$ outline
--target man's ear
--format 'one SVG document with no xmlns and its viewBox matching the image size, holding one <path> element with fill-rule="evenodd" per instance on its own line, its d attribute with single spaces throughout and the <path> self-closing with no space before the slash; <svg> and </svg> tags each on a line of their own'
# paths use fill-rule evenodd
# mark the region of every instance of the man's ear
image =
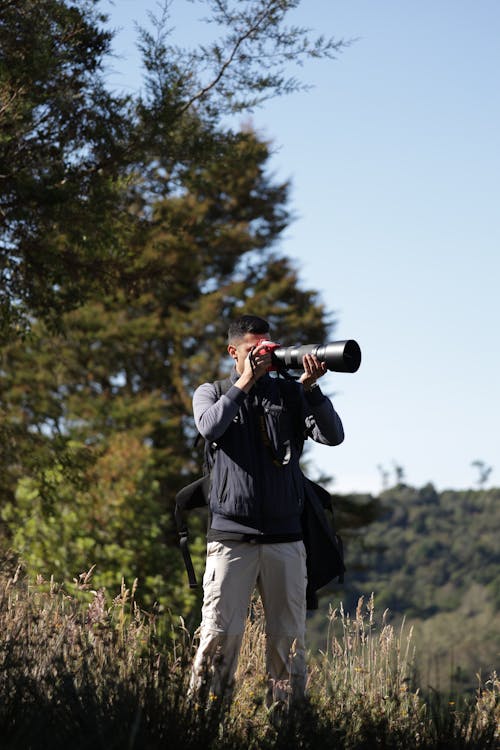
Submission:
<svg viewBox="0 0 500 750">
<path fill-rule="evenodd" d="M 236 360 L 237 358 L 237 350 L 235 346 L 231 344 L 229 344 L 227 348 L 227 350 L 229 354 L 232 358 Z"/>
</svg>

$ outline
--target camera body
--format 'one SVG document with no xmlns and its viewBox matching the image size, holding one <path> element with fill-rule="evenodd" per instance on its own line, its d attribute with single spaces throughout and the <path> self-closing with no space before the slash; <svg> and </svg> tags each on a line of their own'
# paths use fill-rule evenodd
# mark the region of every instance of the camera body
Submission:
<svg viewBox="0 0 500 750">
<path fill-rule="evenodd" d="M 323 344 L 316 344 L 296 345 L 288 347 L 284 347 L 277 343 L 265 340 L 261 341 L 257 346 L 258 353 L 272 352 L 272 365 L 268 370 L 293 369 L 302 369 L 302 360 L 304 355 L 309 354 L 315 355 L 320 362 L 325 362 L 329 371 L 353 373 L 358 370 L 361 362 L 361 351 L 357 341 L 350 339 Z"/>
<path fill-rule="evenodd" d="M 280 344 L 266 340 L 261 340 L 255 348 L 256 353 L 262 355 L 270 352 L 272 355 L 276 349 L 280 348 Z M 272 356 L 272 365 L 268 368 L 267 372 L 275 371 L 279 369 L 276 362 L 274 357 Z"/>
</svg>

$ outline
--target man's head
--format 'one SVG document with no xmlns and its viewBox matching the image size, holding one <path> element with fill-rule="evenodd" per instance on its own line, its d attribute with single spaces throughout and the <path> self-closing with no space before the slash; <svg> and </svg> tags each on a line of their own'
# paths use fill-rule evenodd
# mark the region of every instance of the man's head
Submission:
<svg viewBox="0 0 500 750">
<path fill-rule="evenodd" d="M 244 361 L 253 347 L 257 345 L 261 340 L 269 338 L 269 325 L 267 321 L 257 316 L 251 315 L 243 315 L 233 321 L 228 330 L 228 351 L 230 355 L 235 361 L 237 371 L 241 374 L 243 371 Z"/>
<path fill-rule="evenodd" d="M 251 333 L 261 335 L 261 339 L 269 335 L 269 325 L 267 321 L 255 315 L 242 315 L 233 321 L 229 327 L 228 332 L 228 344 L 232 344 L 244 338 L 245 334 Z"/>
</svg>

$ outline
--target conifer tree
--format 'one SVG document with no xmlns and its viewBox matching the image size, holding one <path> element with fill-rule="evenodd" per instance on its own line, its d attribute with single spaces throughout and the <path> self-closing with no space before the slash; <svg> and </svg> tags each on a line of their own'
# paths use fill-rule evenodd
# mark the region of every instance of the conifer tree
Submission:
<svg viewBox="0 0 500 750">
<path fill-rule="evenodd" d="M 296 91 L 303 86 L 284 67 L 308 57 L 333 56 L 343 44 L 320 36 L 310 40 L 307 29 L 287 25 L 286 17 L 299 0 L 204 0 L 209 20 L 216 31 L 211 44 L 181 50 L 170 37 L 169 1 L 150 31 L 142 29 L 141 44 L 146 72 L 145 95 L 121 96 L 106 88 L 105 67 L 110 55 L 112 33 L 104 28 L 99 0 L 2 0 L 0 7 L 0 309 L 0 341 L 15 337 L 28 328 L 33 317 L 41 317 L 57 328 L 64 310 L 72 309 L 93 294 L 110 291 L 130 264 L 129 243 L 122 240 L 143 217 L 129 208 L 144 201 L 143 189 L 153 188 L 159 171 L 167 175 L 171 190 L 186 163 L 212 156 L 219 148 L 221 118 L 229 113 L 246 111 L 268 97 Z"/>
<path fill-rule="evenodd" d="M 307 42 L 304 30 L 283 27 L 284 16 L 297 2 L 253 0 L 243 3 L 210 0 L 206 3 L 222 29 L 219 41 L 197 53 L 177 50 L 163 31 L 166 18 L 160 19 L 157 35 L 141 34 L 148 81 L 144 97 L 121 98 L 106 92 L 100 71 L 111 37 L 101 29 L 95 2 L 66 3 L 61 0 L 5 2 L 0 23 L 2 118 L 0 202 L 7 229 L 1 246 L 5 345 L 1 353 L 0 403 L 2 424 L 0 488 L 4 542 L 20 554 L 33 572 L 70 578 L 94 564 L 96 585 L 115 586 L 138 577 L 144 601 L 172 606 L 185 598 L 184 575 L 171 520 L 175 491 L 200 472 L 200 455 L 193 448 L 192 391 L 200 382 L 218 377 L 225 366 L 225 336 L 229 320 L 244 309 L 266 317 L 282 343 L 325 339 L 330 322 L 314 291 L 302 290 L 293 264 L 277 250 L 277 243 L 289 220 L 286 184 L 274 184 L 268 174 L 269 147 L 250 130 L 235 130 L 222 125 L 222 115 L 252 106 L 265 96 L 298 88 L 282 71 L 286 55 L 332 54 L 332 42 Z"/>
<path fill-rule="evenodd" d="M 229 321 L 244 309 L 266 316 L 284 344 L 302 340 L 325 340 L 328 328 L 316 293 L 300 289 L 295 269 L 273 247 L 287 221 L 287 184 L 274 185 L 268 175 L 269 148 L 250 131 L 230 135 L 213 161 L 186 167 L 176 195 L 166 195 L 150 206 L 151 220 L 130 240 L 133 260 L 121 286 L 105 297 L 94 298 L 64 316 L 64 334 L 51 332 L 42 322 L 34 326 L 28 341 L 15 343 L 4 349 L 2 405 L 11 422 L 22 413 L 19 462 L 4 477 L 4 492 L 11 497 L 1 513 L 15 547 L 35 570 L 49 574 L 56 571 L 67 577 L 95 564 L 97 585 L 118 586 L 122 576 L 139 579 L 146 601 L 179 602 L 185 597 L 184 577 L 172 522 L 174 492 L 201 472 L 201 453 L 193 449 L 194 426 L 191 414 L 191 396 L 198 383 L 218 377 L 229 366 L 224 342 Z"/>
<path fill-rule="evenodd" d="M 125 217 L 121 211 L 118 173 L 123 164 L 124 148 L 130 102 L 105 90 L 102 75 L 104 60 L 110 49 L 111 34 L 102 28 L 102 17 L 96 11 L 94 2 L 65 3 L 60 0 L 4 0 L 0 7 L 0 212 L 2 231 L 0 238 L 0 335 L 6 340 L 24 330 L 33 316 L 42 316 L 56 324 L 63 309 L 75 306 L 89 290 L 108 285 L 113 277 L 113 260 L 122 253 L 114 240 L 117 228 Z"/>
</svg>

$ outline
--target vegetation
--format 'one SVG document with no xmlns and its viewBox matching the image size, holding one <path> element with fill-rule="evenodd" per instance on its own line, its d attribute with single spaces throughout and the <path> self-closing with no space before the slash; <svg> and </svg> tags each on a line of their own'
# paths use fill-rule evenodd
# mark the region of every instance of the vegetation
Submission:
<svg viewBox="0 0 500 750">
<path fill-rule="evenodd" d="M 431 484 L 419 489 L 400 484 L 385 491 L 376 499 L 359 496 L 338 497 L 339 523 L 357 506 L 375 504 L 378 508 L 375 521 L 362 527 L 347 542 L 348 572 L 345 585 L 334 592 L 351 612 L 360 596 L 375 592 L 377 607 L 390 610 L 393 623 L 404 618 L 414 626 L 415 639 L 420 655 L 418 668 L 420 684 L 445 691 L 473 689 L 476 673 L 488 674 L 491 670 L 499 668 L 498 655 L 500 648 L 500 549 L 498 542 L 500 531 L 500 490 L 496 488 L 437 492 Z"/>
<path fill-rule="evenodd" d="M 200 608 L 187 586 L 171 517 L 176 490 L 198 475 L 201 455 L 194 449 L 190 399 L 195 385 L 223 374 L 226 324 L 245 309 L 267 317 L 283 344 L 328 338 L 335 323 L 314 290 L 304 289 L 292 262 L 278 250 L 281 234 L 290 222 L 287 184 L 273 181 L 269 166 L 271 147 L 249 128 L 227 125 L 267 97 L 299 90 L 302 84 L 285 71 L 308 57 L 334 56 L 343 45 L 286 24 L 287 15 L 299 0 L 204 0 L 214 33 L 212 42 L 189 50 L 178 49 L 168 32 L 170 3 L 152 28 L 139 34 L 146 72 L 144 94 L 122 96 L 106 89 L 104 73 L 112 39 L 96 0 L 3 0 L 0 9 L 0 217 L 0 552 L 17 560 L 13 570 L 5 566 L 0 579 L 0 733 L 3 747 L 161 747 L 166 741 L 188 747 L 335 747 L 489 748 L 498 740 L 498 680 L 492 671 L 498 650 L 500 583 L 498 575 L 498 490 L 483 490 L 491 469 L 478 461 L 480 491 L 437 494 L 431 486 L 417 490 L 400 484 L 377 497 L 338 497 L 339 526 L 347 540 L 348 580 L 333 596 L 344 604 L 314 625 L 318 640 L 311 663 L 311 703 L 276 734 L 262 704 L 262 619 L 258 612 L 248 627 L 238 692 L 229 716 L 195 711 L 185 700 L 186 677 L 192 653 L 192 617 Z M 469 689 L 469 703 L 436 706 L 415 687 L 423 682 L 440 687 L 422 654 L 440 671 L 452 672 L 455 687 Z M 192 549 L 198 569 L 203 557 L 203 518 L 196 519 L 200 534 Z M 376 622 L 371 591 L 379 607 L 391 609 L 385 620 Z M 470 673 L 484 669 L 478 692 L 472 693 Z M 406 613 L 416 625 L 412 633 L 398 621 Z M 92 563 L 93 576 L 77 574 Z M 443 662 L 455 650 L 453 667 Z"/>
<path fill-rule="evenodd" d="M 360 602 L 352 619 L 342 611 L 331 611 L 325 650 L 311 666 L 309 704 L 290 713 L 277 730 L 263 705 L 264 686 L 263 661 L 264 634 L 258 605 L 248 623 L 240 664 L 238 688 L 228 715 L 212 700 L 206 710 L 185 698 L 193 641 L 180 620 L 141 611 L 135 602 L 135 589 L 123 586 L 113 601 L 101 590 L 92 590 L 91 573 L 83 574 L 70 586 L 42 580 L 30 584 L 18 570 L 4 568 L 1 575 L 0 623 L 3 644 L 0 656 L 0 733 L 4 749 L 83 747 L 91 746 L 106 748 L 158 748 L 167 746 L 198 748 L 339 748 L 354 750 L 376 747 L 428 750 L 449 747 L 474 750 L 494 748 L 500 736 L 500 684 L 495 674 L 479 687 L 473 699 L 461 705 L 424 702 L 413 682 L 413 648 L 410 630 L 395 631 L 391 624 L 378 621 L 372 602 Z"/>
<path fill-rule="evenodd" d="M 0 239 L 0 308 L 3 318 L 0 364 L 0 544 L 20 555 L 31 573 L 70 579 L 90 560 L 96 564 L 96 586 L 117 586 L 123 576 L 139 580 L 141 602 L 188 610 L 194 607 L 193 595 L 186 589 L 171 514 L 176 491 L 199 473 L 201 456 L 193 447 L 192 392 L 201 382 L 219 377 L 225 364 L 225 338 L 229 320 L 246 309 L 266 317 L 284 343 L 325 338 L 333 323 L 314 290 L 303 289 L 292 263 L 276 249 L 289 220 L 287 183 L 275 183 L 269 174 L 270 146 L 248 128 L 230 128 L 228 115 L 248 110 L 266 97 L 296 90 L 301 84 L 284 73 L 285 61 L 332 55 L 340 45 L 286 24 L 286 14 L 297 2 L 253 0 L 243 3 L 209 0 L 204 2 L 214 30 L 213 44 L 181 51 L 169 36 L 169 3 L 151 31 L 143 30 L 140 39 L 146 73 L 144 93 L 122 97 L 106 90 L 104 72 L 111 40 L 95 1 L 22 0 L 3 3 L 0 19 L 0 207 L 5 231 Z"/>
<path fill-rule="evenodd" d="M 189 295 L 175 273 L 185 275 L 186 261 L 195 274 L 208 245 L 197 233 L 203 214 L 195 211 L 186 228 L 187 237 L 196 244 L 196 256 L 188 257 L 193 245 L 184 246 L 181 220 L 196 204 L 196 198 L 223 198 L 210 206 L 208 234 L 217 258 L 206 258 L 205 273 L 214 283 L 234 273 L 241 255 L 270 245 L 276 233 L 269 232 L 269 215 L 258 191 L 248 205 L 249 213 L 234 215 L 233 235 L 217 230 L 222 210 L 230 213 L 231 195 L 223 199 L 224 182 L 207 184 L 206 162 L 213 164 L 211 176 L 215 180 L 215 159 L 223 171 L 226 155 L 245 141 L 245 135 L 222 124 L 227 115 L 249 111 L 264 99 L 296 91 L 304 85 L 286 71 L 308 57 L 332 57 L 343 44 L 323 37 L 309 38 L 308 30 L 288 25 L 287 16 L 299 0 L 250 0 L 240 4 L 225 0 L 204 0 L 204 14 L 214 30 L 211 43 L 182 50 L 170 37 L 169 0 L 150 30 L 141 30 L 140 41 L 146 73 L 143 94 L 121 96 L 106 87 L 105 69 L 110 60 L 112 33 L 105 26 L 99 0 L 2 0 L 0 16 L 0 211 L 3 232 L 0 238 L 0 340 L 15 338 L 30 328 L 34 316 L 59 329 L 61 313 L 76 308 L 91 296 L 120 290 L 132 304 L 141 293 L 141 282 L 164 270 L 156 266 L 157 253 L 142 252 L 153 229 L 158 243 L 177 238 L 168 260 L 175 265 L 170 293 L 183 313 L 191 307 Z M 167 197 L 175 207 L 177 197 L 185 212 L 169 222 L 169 210 L 159 208 Z M 189 198 L 185 172 L 203 194 Z M 245 177 L 241 184 L 242 195 L 248 184 Z"/>
</svg>

